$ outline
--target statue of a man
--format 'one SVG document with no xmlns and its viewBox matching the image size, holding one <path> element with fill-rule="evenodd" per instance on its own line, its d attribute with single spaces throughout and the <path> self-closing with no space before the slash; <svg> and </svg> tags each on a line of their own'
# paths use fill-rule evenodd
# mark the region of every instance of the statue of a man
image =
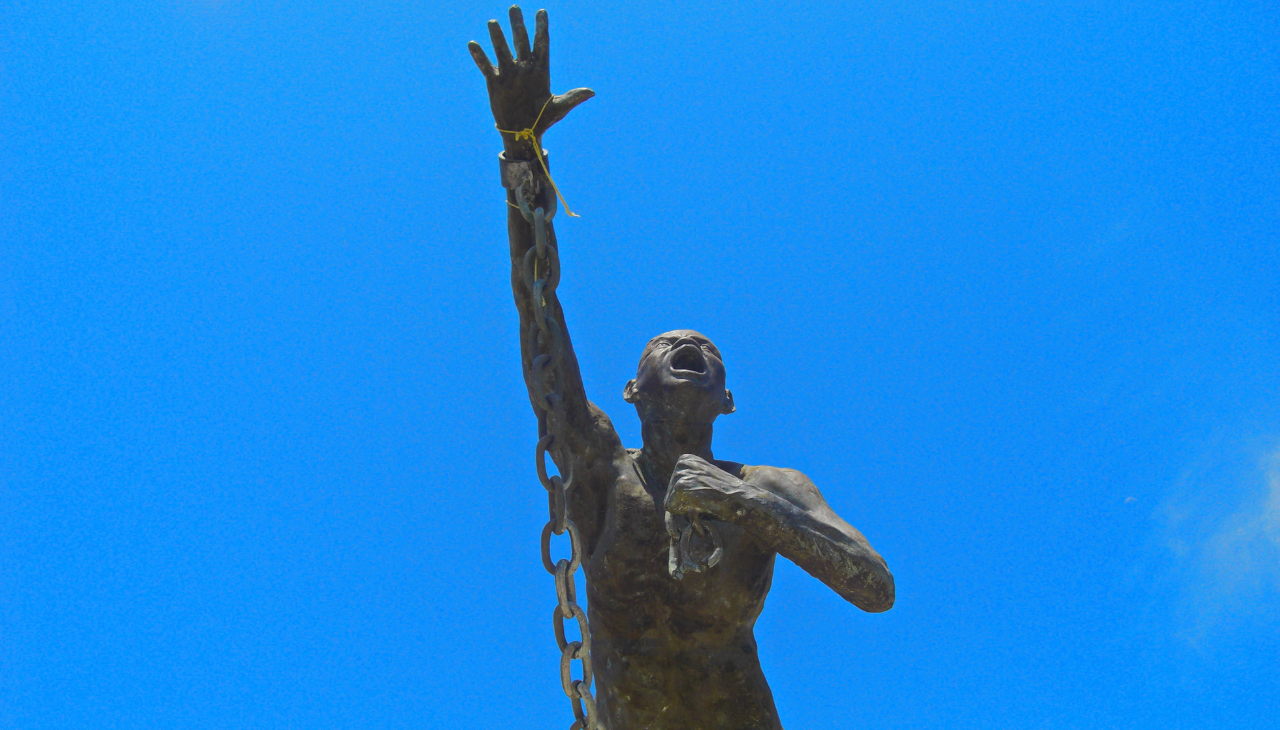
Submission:
<svg viewBox="0 0 1280 730">
<path fill-rule="evenodd" d="M 636 408 L 642 424 L 643 448 L 625 449 L 606 414 L 587 399 L 567 330 L 562 335 L 558 374 L 563 424 L 554 457 L 561 472 L 573 472 L 567 512 L 580 533 L 589 605 L 592 662 L 600 724 L 609 730 L 753 730 L 781 728 L 769 687 L 759 664 L 753 628 L 770 586 L 775 558 L 780 553 L 866 612 L 882 612 L 894 605 L 894 580 L 885 563 L 860 532 L 834 513 L 808 477 L 792 469 L 747 465 L 713 457 L 711 446 L 713 420 L 735 410 L 720 352 L 703 334 L 679 329 L 652 338 L 642 352 L 635 378 L 626 383 L 622 397 Z M 504 132 L 503 165 L 523 165 L 524 174 L 544 174 L 536 140 L 512 132 L 531 128 L 537 137 L 594 93 L 585 88 L 554 96 L 550 93 L 547 16 L 539 10 L 532 47 L 518 7 L 510 8 L 514 56 L 497 21 L 488 22 L 497 62 L 496 68 L 475 41 L 468 48 L 486 80 L 496 126 Z M 537 332 L 533 294 L 524 276 L 526 256 L 536 237 L 513 192 L 508 195 L 508 225 L 514 296 L 520 317 L 524 374 L 532 399 L 536 399 Z M 563 323 L 561 305 L 552 290 L 537 309 Z M 543 178 L 536 205 L 554 211 L 554 194 Z M 548 225 L 548 244 L 556 244 Z"/>
</svg>

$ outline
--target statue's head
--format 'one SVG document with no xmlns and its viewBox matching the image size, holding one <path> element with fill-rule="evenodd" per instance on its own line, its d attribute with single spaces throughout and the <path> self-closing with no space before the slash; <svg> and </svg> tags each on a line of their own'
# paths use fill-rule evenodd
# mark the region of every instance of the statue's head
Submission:
<svg viewBox="0 0 1280 730">
<path fill-rule="evenodd" d="M 629 381 L 624 388 L 624 400 L 635 405 L 642 422 L 661 421 L 692 423 L 711 423 L 718 415 L 732 413 L 735 409 L 732 394 L 725 386 L 726 374 L 719 350 L 708 338 L 693 330 L 676 330 L 656 336 L 646 345 L 638 366 L 636 378 Z"/>
</svg>

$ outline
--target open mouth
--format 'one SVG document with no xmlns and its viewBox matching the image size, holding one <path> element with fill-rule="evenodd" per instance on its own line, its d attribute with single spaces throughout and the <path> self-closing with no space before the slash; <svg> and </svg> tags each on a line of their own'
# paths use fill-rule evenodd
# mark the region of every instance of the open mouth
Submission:
<svg viewBox="0 0 1280 730">
<path fill-rule="evenodd" d="M 702 374 L 706 373 L 706 362 L 700 348 L 695 345 L 684 345 L 675 352 L 671 361 L 672 370 Z"/>
</svg>

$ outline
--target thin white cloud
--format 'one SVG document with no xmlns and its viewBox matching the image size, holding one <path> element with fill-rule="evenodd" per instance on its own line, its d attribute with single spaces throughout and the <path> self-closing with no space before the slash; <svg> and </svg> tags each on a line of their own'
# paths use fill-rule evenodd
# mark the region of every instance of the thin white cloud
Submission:
<svg viewBox="0 0 1280 730">
<path fill-rule="evenodd" d="M 1177 607 L 1184 637 L 1194 644 L 1203 643 L 1218 633 L 1258 625 L 1258 618 L 1274 615 L 1280 596 L 1280 442 L 1270 441 L 1265 448 L 1226 449 L 1190 469 L 1162 509 L 1166 531 L 1164 544 L 1174 560 L 1175 576 L 1181 595 Z"/>
</svg>

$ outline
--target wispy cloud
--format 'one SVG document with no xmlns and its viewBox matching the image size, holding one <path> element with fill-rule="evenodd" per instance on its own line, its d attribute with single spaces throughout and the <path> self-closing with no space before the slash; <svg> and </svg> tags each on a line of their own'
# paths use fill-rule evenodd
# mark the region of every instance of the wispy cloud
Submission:
<svg viewBox="0 0 1280 730">
<path fill-rule="evenodd" d="M 1267 618 L 1266 625 L 1274 626 L 1273 618 L 1280 600 L 1280 441 L 1270 441 L 1263 447 L 1224 449 L 1188 470 L 1173 495 L 1162 508 L 1165 530 L 1164 545 L 1174 559 L 1175 575 L 1181 593 L 1178 609 L 1185 638 L 1198 645 L 1220 632 L 1246 625 L 1257 626 L 1259 618 Z"/>
</svg>

